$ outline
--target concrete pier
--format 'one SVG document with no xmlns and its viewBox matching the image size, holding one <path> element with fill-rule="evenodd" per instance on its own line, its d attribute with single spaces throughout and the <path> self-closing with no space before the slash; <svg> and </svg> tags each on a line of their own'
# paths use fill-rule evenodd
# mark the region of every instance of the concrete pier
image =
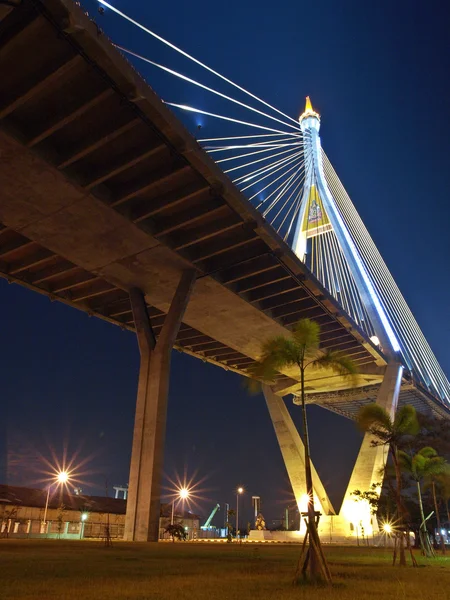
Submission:
<svg viewBox="0 0 450 600">
<path fill-rule="evenodd" d="M 175 293 L 162 329 L 157 341 L 154 337 L 143 294 L 134 289 L 129 292 L 132 305 L 141 357 L 132 452 L 125 529 L 125 540 L 130 541 L 157 541 L 159 532 L 160 502 L 160 488 L 162 476 L 171 352 L 197 275 L 193 269 L 183 273 Z"/>
<path fill-rule="evenodd" d="M 368 491 L 374 483 L 382 482 L 383 478 L 381 471 L 386 462 L 388 449 L 383 446 L 372 446 L 373 436 L 366 434 L 363 439 L 340 511 L 336 514 L 327 495 L 326 491 L 316 471 L 313 466 L 314 501 L 316 509 L 322 513 L 319 524 L 319 535 L 324 542 L 335 543 L 356 543 L 358 539 L 375 533 L 379 530 L 376 518 L 372 515 L 368 503 L 356 501 L 351 495 L 356 489 Z M 281 396 L 276 395 L 269 386 L 263 386 L 263 391 L 297 504 L 300 512 L 305 511 L 304 500 L 306 493 L 304 454 L 304 445 Z M 393 418 L 397 407 L 401 385 L 403 368 L 399 362 L 388 363 L 377 397 L 377 404 L 383 407 Z M 301 522 L 300 535 L 304 528 Z"/>
</svg>

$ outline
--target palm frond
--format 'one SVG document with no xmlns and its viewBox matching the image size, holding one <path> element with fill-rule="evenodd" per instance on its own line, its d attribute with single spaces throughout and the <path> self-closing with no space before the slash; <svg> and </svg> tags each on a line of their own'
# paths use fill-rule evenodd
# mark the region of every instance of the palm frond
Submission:
<svg viewBox="0 0 450 600">
<path fill-rule="evenodd" d="M 413 471 L 413 457 L 412 457 L 407 453 L 403 451 L 398 451 L 397 456 L 398 456 L 398 460 L 401 470 L 408 471 L 406 472 L 412 473 Z"/>
<path fill-rule="evenodd" d="M 411 472 L 416 479 L 420 479 L 422 478 L 427 467 L 427 459 L 419 453 L 416 453 L 411 459 Z"/>
<path fill-rule="evenodd" d="M 402 469 L 411 474 L 413 478 L 417 481 L 424 479 L 432 480 L 436 476 L 443 474 L 449 469 L 449 465 L 443 457 L 438 456 L 436 451 L 430 447 L 424 447 L 418 451 L 415 455 L 411 456 L 402 451 L 398 451 L 399 462 Z"/>
<path fill-rule="evenodd" d="M 397 410 L 394 420 L 393 428 L 398 435 L 416 435 L 420 429 L 415 408 L 410 405 L 404 405 Z"/>
<path fill-rule="evenodd" d="M 446 502 L 450 499 L 450 466 L 447 462 L 440 473 L 425 476 L 424 483 L 424 489 L 428 489 L 432 487 L 433 483 L 434 483 L 442 499 Z"/>
<path fill-rule="evenodd" d="M 431 477 L 439 475 L 443 473 L 447 470 L 448 465 L 445 458 L 436 456 L 436 457 L 429 459 L 429 460 L 424 471 L 424 476 Z"/>
<path fill-rule="evenodd" d="M 430 459 L 438 456 L 438 455 L 437 451 L 433 448 L 429 446 L 422 448 L 417 453 L 425 458 Z"/>
<path fill-rule="evenodd" d="M 294 339 L 281 336 L 277 336 L 265 342 L 262 347 L 262 353 L 260 363 L 269 367 L 277 369 L 298 364 L 299 358 L 299 349 Z"/>
<path fill-rule="evenodd" d="M 372 430 L 376 428 L 379 432 L 385 435 L 391 435 L 393 428 L 393 424 L 388 412 L 378 404 L 373 403 L 362 407 L 359 411 L 357 417 L 357 425 L 362 431 L 375 433 Z"/>
<path fill-rule="evenodd" d="M 335 373 L 346 378 L 353 380 L 353 383 L 356 384 L 357 366 L 350 358 L 341 352 L 329 350 L 327 350 L 323 355 L 317 358 L 310 363 L 312 366 L 331 370 Z"/>
<path fill-rule="evenodd" d="M 306 356 L 311 356 L 318 350 L 320 337 L 320 325 L 316 322 L 309 319 L 302 319 L 294 325 L 292 333 L 296 343 L 300 347 L 304 348 Z"/>
<path fill-rule="evenodd" d="M 260 360 L 251 367 L 248 372 L 252 378 L 261 380 L 265 382 L 272 382 L 281 369 L 298 364 L 298 349 L 293 339 L 286 338 L 282 336 L 277 336 L 264 343 Z M 257 383 L 252 383 L 251 380 L 247 384 L 249 391 L 256 394 L 260 389 Z"/>
<path fill-rule="evenodd" d="M 266 360 L 267 361 L 255 363 L 249 367 L 248 372 L 251 378 L 262 381 L 267 382 L 273 381 L 278 372 L 277 368 L 274 367 L 270 362 Z M 250 391 L 258 392 L 258 389 L 251 383 L 251 379 L 247 384 Z"/>
</svg>

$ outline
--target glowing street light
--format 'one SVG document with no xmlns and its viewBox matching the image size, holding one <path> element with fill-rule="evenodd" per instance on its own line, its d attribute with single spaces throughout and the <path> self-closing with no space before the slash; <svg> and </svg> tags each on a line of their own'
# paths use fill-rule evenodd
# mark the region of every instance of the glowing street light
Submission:
<svg viewBox="0 0 450 600">
<path fill-rule="evenodd" d="M 393 529 L 391 524 L 389 523 L 384 523 L 382 527 L 384 532 L 385 533 L 389 535 L 392 533 Z"/>
<path fill-rule="evenodd" d="M 67 484 L 69 480 L 69 474 L 67 471 L 64 470 L 57 472 L 54 484 L 59 485 Z M 50 490 L 52 486 L 51 483 L 48 487 L 47 492 L 46 503 L 44 512 L 43 527 L 45 528 L 47 524 L 47 517 L 49 498 Z"/>
<path fill-rule="evenodd" d="M 239 496 L 244 493 L 244 488 L 240 486 L 240 487 L 237 488 L 236 493 L 236 539 L 239 539 Z"/>
<path fill-rule="evenodd" d="M 186 488 L 182 488 L 179 492 L 179 497 L 184 500 L 185 498 L 186 500 L 189 496 L 189 490 Z"/>
<path fill-rule="evenodd" d="M 190 492 L 189 488 L 184 487 L 180 489 L 179 489 L 177 494 L 179 499 L 183 500 L 183 501 L 189 498 Z M 175 524 L 174 523 L 174 510 L 176 498 L 172 501 L 171 521 L 171 525 Z"/>
<path fill-rule="evenodd" d="M 57 475 L 57 482 L 61 484 L 67 483 L 69 479 L 69 475 L 67 471 L 60 471 Z"/>
</svg>

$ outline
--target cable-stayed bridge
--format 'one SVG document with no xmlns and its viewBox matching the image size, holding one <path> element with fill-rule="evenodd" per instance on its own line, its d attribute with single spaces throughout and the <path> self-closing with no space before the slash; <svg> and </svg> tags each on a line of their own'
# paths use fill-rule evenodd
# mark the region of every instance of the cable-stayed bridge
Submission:
<svg viewBox="0 0 450 600">
<path fill-rule="evenodd" d="M 268 337 L 288 333 L 290 326 L 305 316 L 319 321 L 322 329 L 321 346 L 346 352 L 359 366 L 357 388 L 349 390 L 347 381 L 329 372 L 311 372 L 307 381 L 309 400 L 346 416 L 354 416 L 361 403 L 379 401 L 393 412 L 398 402 L 406 402 L 447 417 L 450 386 L 324 152 L 319 137 L 320 116 L 308 103 L 299 122 L 202 64 L 194 63 L 234 91 L 226 93 L 206 84 L 200 89 L 241 111 L 235 115 L 186 105 L 181 97 L 160 99 L 127 60 L 148 65 L 196 88 L 201 82 L 128 48 L 116 49 L 92 20 L 71 0 L 26 1 L 17 6 L 0 5 L 0 136 L 2 197 L 0 204 L 0 269 L 2 277 L 136 332 L 142 353 L 127 518 L 127 539 L 155 539 L 163 443 L 171 347 L 244 375 L 258 359 L 261 345 Z M 294 471 L 301 462 L 301 440 L 296 438 L 281 396 L 298 389 L 298 373 L 288 370 L 279 373 L 266 396 L 282 450 L 295 446 Z M 369 485 L 383 456 L 365 444 L 349 488 Z M 216 135 L 195 139 L 178 120 L 184 114 L 200 115 L 220 124 Z M 155 35 L 147 27 L 110 8 L 109 18 L 119 18 L 145 35 Z M 318 479 L 316 491 L 325 515 L 334 514 Z M 296 497 L 300 498 L 301 480 L 290 472 Z"/>
<path fill-rule="evenodd" d="M 321 146 L 319 137 L 320 115 L 314 111 L 308 97 L 304 115 L 313 118 L 295 120 L 215 71 L 214 75 L 225 82 L 232 91 L 242 92 L 248 97 L 244 102 L 164 65 L 160 64 L 149 58 L 118 45 L 125 55 L 136 58 L 138 66 L 143 63 L 164 71 L 190 85 L 198 86 L 240 108 L 246 109 L 251 118 L 262 116 L 264 124 L 236 118 L 231 114 L 219 114 L 173 102 L 166 103 L 178 110 L 187 111 L 229 123 L 236 124 L 244 134 L 211 138 L 198 138 L 199 142 L 288 244 L 367 336 L 380 343 L 372 321 L 380 318 L 389 338 L 383 345 L 401 353 L 405 368 L 423 385 L 444 401 L 450 398 L 449 383 L 347 193 Z M 358 268 L 367 278 L 368 292 L 377 308 L 371 322 L 366 302 L 361 298 L 362 292 L 343 250 L 347 236 L 350 240 L 352 254 L 357 256 Z M 147 27 L 115 8 L 104 0 L 99 2 L 121 19 L 153 37 L 157 35 Z M 332 225 L 321 195 L 329 197 L 329 210 L 336 206 L 336 216 L 342 223 L 341 234 L 336 236 L 336 224 Z M 195 63 L 201 62 L 161 37 L 162 42 Z M 207 72 L 213 70 L 203 63 L 199 63 Z M 315 133 L 319 143 L 316 149 L 313 138 Z"/>
</svg>

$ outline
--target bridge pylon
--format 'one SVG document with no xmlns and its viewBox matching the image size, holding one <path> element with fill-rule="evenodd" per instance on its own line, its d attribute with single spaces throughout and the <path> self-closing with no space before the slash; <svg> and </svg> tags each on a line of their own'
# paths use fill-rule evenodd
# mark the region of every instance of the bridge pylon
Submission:
<svg viewBox="0 0 450 600">
<path fill-rule="evenodd" d="M 380 345 L 387 360 L 384 376 L 375 401 L 393 416 L 397 408 L 402 379 L 403 367 L 400 356 L 400 345 L 368 272 L 329 188 L 324 173 L 320 135 L 320 115 L 314 110 L 308 96 L 304 111 L 298 120 L 303 134 L 305 161 L 305 181 L 293 241 L 293 250 L 306 265 L 311 245 L 309 240 L 333 233 L 339 246 L 339 256 L 330 254 L 328 258 L 330 262 L 344 259 L 347 271 L 353 281 L 355 305 L 360 304 L 360 310 L 364 310 L 374 331 L 374 337 Z M 372 445 L 373 438 L 366 433 L 362 442 L 339 514 L 334 511 L 318 475 L 314 469 L 314 486 L 316 507 L 322 514 L 319 531 L 325 540 L 352 540 L 362 529 L 367 535 L 378 531 L 378 526 L 371 514 L 369 506 L 352 498 L 352 492 L 357 489 L 367 492 L 373 484 L 383 481 L 381 471 L 387 460 L 387 448 Z M 269 411 L 300 512 L 302 512 L 302 499 L 306 492 L 304 477 L 304 446 L 286 407 L 282 397 L 276 395 L 272 389 L 265 385 L 264 393 Z M 329 270 L 336 269 L 336 265 L 331 265 Z"/>
<path fill-rule="evenodd" d="M 300 128 L 303 134 L 305 162 L 305 180 L 300 212 L 297 220 L 293 243 L 293 250 L 301 260 L 305 262 L 308 236 L 315 237 L 327 234 L 330 230 L 334 232 L 348 268 L 355 284 L 360 298 L 382 348 L 385 354 L 395 359 L 396 353 L 401 350 L 395 334 L 362 259 L 333 197 L 326 180 L 324 170 L 320 134 L 320 115 L 313 110 L 309 96 L 306 101 L 305 110 L 299 118 Z M 337 259 L 330 256 L 330 262 Z"/>
</svg>

